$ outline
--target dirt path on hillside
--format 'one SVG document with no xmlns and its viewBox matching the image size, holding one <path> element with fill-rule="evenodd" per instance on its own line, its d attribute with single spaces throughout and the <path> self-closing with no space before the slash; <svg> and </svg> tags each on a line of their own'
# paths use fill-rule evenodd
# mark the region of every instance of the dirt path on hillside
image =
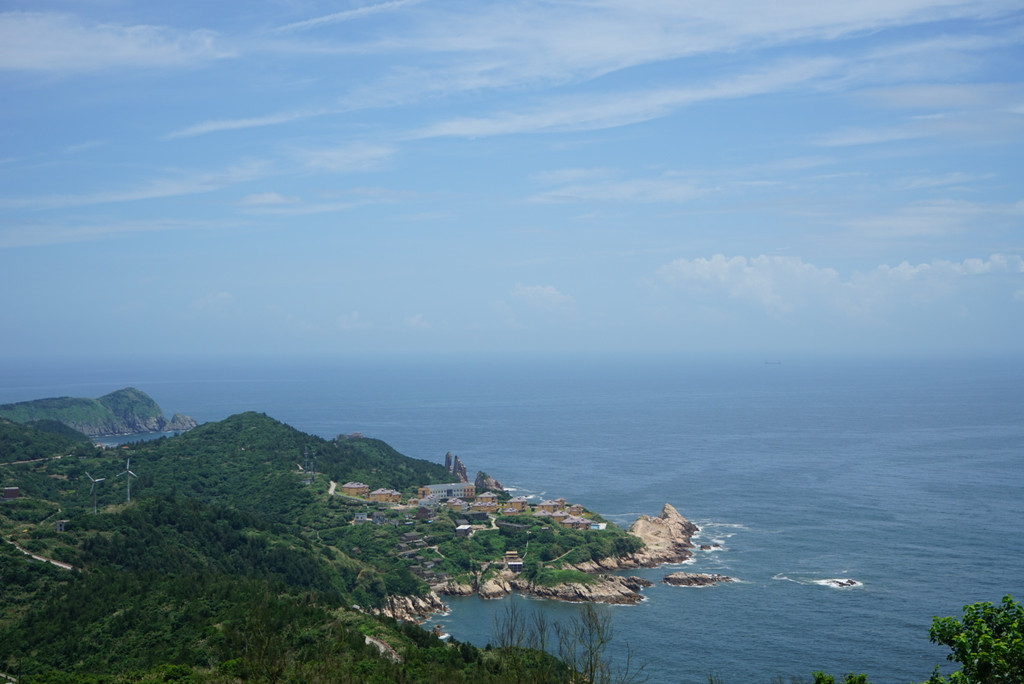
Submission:
<svg viewBox="0 0 1024 684">
<path fill-rule="evenodd" d="M 56 566 L 66 570 L 72 570 L 76 569 L 72 565 L 50 558 L 40 556 L 32 553 L 15 542 L 10 540 L 5 540 L 26 555 L 30 556 L 32 559 L 43 562 L 48 562 Z"/>
</svg>

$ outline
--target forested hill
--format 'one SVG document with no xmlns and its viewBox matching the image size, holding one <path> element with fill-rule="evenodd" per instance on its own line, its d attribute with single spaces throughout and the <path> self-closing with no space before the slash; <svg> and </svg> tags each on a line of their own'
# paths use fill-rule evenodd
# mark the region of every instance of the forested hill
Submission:
<svg viewBox="0 0 1024 684">
<path fill-rule="evenodd" d="M 343 436 L 330 440 L 303 433 L 262 413 L 246 412 L 218 422 L 204 424 L 182 435 L 133 445 L 132 462 L 141 486 L 160 493 L 178 493 L 204 501 L 256 511 L 275 522 L 290 523 L 295 521 L 312 499 L 324 496 L 329 482 L 361 481 L 374 489 L 383 487 L 409 492 L 424 484 L 448 481 L 451 476 L 441 464 L 404 456 L 379 439 Z M 311 486 L 303 487 L 300 482 L 307 454 L 318 475 Z"/>
<path fill-rule="evenodd" d="M 0 417 L 22 424 L 31 424 L 41 421 L 55 421 L 91 437 L 102 436 L 188 430 L 196 425 L 195 421 L 187 416 L 176 414 L 168 421 L 161 409 L 151 397 L 136 388 L 124 388 L 95 399 L 66 397 L 48 398 L 0 405 Z"/>
<path fill-rule="evenodd" d="M 49 457 L 58 454 L 71 454 L 81 449 L 82 454 L 91 453 L 91 443 L 87 437 L 55 421 L 40 421 L 27 426 L 0 418 L 0 462 L 23 461 Z"/>
<path fill-rule="evenodd" d="M 19 682 L 260 681 L 347 682 L 520 682 L 523 667 L 535 668 L 534 682 L 565 681 L 565 667 L 547 655 L 522 649 L 482 651 L 468 644 L 445 643 L 416 625 L 373 615 L 395 597 L 427 596 L 428 587 L 395 551 L 402 534 L 412 530 L 434 543 L 455 539 L 453 520 L 415 521 L 395 510 L 384 511 L 393 524 L 352 525 L 355 514 L 373 507 L 367 501 L 329 495 L 330 482 L 361 481 L 408 492 L 425 483 L 446 481 L 451 476 L 441 465 L 404 457 L 382 441 L 351 436 L 328 440 L 303 433 L 260 413 L 245 413 L 175 436 L 109 450 L 12 423 L 0 423 L 0 484 L 18 493 L 0 505 L 0 574 L 0 675 L 15 675 Z M 306 454 L 316 462 L 316 476 L 304 468 Z M 385 642 L 401 660 L 381 655 Z M 64 565 L 30 559 L 29 553 Z"/>
</svg>

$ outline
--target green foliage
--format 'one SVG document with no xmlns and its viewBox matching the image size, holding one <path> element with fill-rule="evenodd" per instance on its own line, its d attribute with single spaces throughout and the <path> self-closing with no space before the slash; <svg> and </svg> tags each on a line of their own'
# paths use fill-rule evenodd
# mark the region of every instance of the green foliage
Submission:
<svg viewBox="0 0 1024 684">
<path fill-rule="evenodd" d="M 835 677 L 822 671 L 817 671 L 813 673 L 813 684 L 835 684 Z M 865 674 L 855 674 L 851 672 L 843 680 L 842 684 L 870 684 Z"/>
<path fill-rule="evenodd" d="M 73 453 L 89 440 L 83 435 L 69 430 L 61 424 L 54 421 L 46 421 L 31 425 L 22 425 L 0 418 L 0 462 L 6 463 L 46 458 Z"/>
<path fill-rule="evenodd" d="M 929 633 L 932 642 L 948 646 L 951 650 L 946 659 L 960 663 L 961 670 L 950 675 L 948 679 L 935 671 L 927 684 L 1007 684 L 1024 682 L 1024 608 L 1007 594 L 998 606 L 986 601 L 963 606 L 964 615 L 962 621 L 951 617 L 935 617 Z"/>
</svg>

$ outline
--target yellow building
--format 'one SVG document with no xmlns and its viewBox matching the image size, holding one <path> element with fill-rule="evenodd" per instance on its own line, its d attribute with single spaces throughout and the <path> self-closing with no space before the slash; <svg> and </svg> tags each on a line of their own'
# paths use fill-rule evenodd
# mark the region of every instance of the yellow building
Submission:
<svg viewBox="0 0 1024 684">
<path fill-rule="evenodd" d="M 519 511 L 525 511 L 527 507 L 528 503 L 527 499 L 521 496 L 517 496 L 509 500 L 505 506 L 509 509 L 513 509 Z"/>
<path fill-rule="evenodd" d="M 391 489 L 380 488 L 370 493 L 369 496 L 370 500 L 383 503 L 401 503 L 402 499 L 401 493 L 395 490 Z"/>
<path fill-rule="evenodd" d="M 360 482 L 347 482 L 341 486 L 342 495 L 357 497 L 367 497 L 370 492 L 369 486 Z"/>
</svg>

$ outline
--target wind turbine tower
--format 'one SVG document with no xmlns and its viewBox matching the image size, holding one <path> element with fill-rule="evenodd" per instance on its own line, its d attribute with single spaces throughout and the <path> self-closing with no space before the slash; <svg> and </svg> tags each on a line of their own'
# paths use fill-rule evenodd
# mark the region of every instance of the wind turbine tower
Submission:
<svg viewBox="0 0 1024 684">
<path fill-rule="evenodd" d="M 97 504 L 96 485 L 101 482 L 105 481 L 106 478 L 98 478 L 100 479 L 93 478 L 86 470 L 86 474 L 89 478 L 92 484 L 91 485 L 90 493 L 93 500 L 94 516 L 97 512 Z"/>
<path fill-rule="evenodd" d="M 130 458 L 128 458 L 126 462 L 126 468 L 123 472 L 118 474 L 117 477 L 127 475 L 126 480 L 126 488 L 127 492 L 126 497 L 126 501 L 130 504 L 130 483 L 132 477 L 138 477 L 135 473 L 130 470 Z"/>
</svg>

